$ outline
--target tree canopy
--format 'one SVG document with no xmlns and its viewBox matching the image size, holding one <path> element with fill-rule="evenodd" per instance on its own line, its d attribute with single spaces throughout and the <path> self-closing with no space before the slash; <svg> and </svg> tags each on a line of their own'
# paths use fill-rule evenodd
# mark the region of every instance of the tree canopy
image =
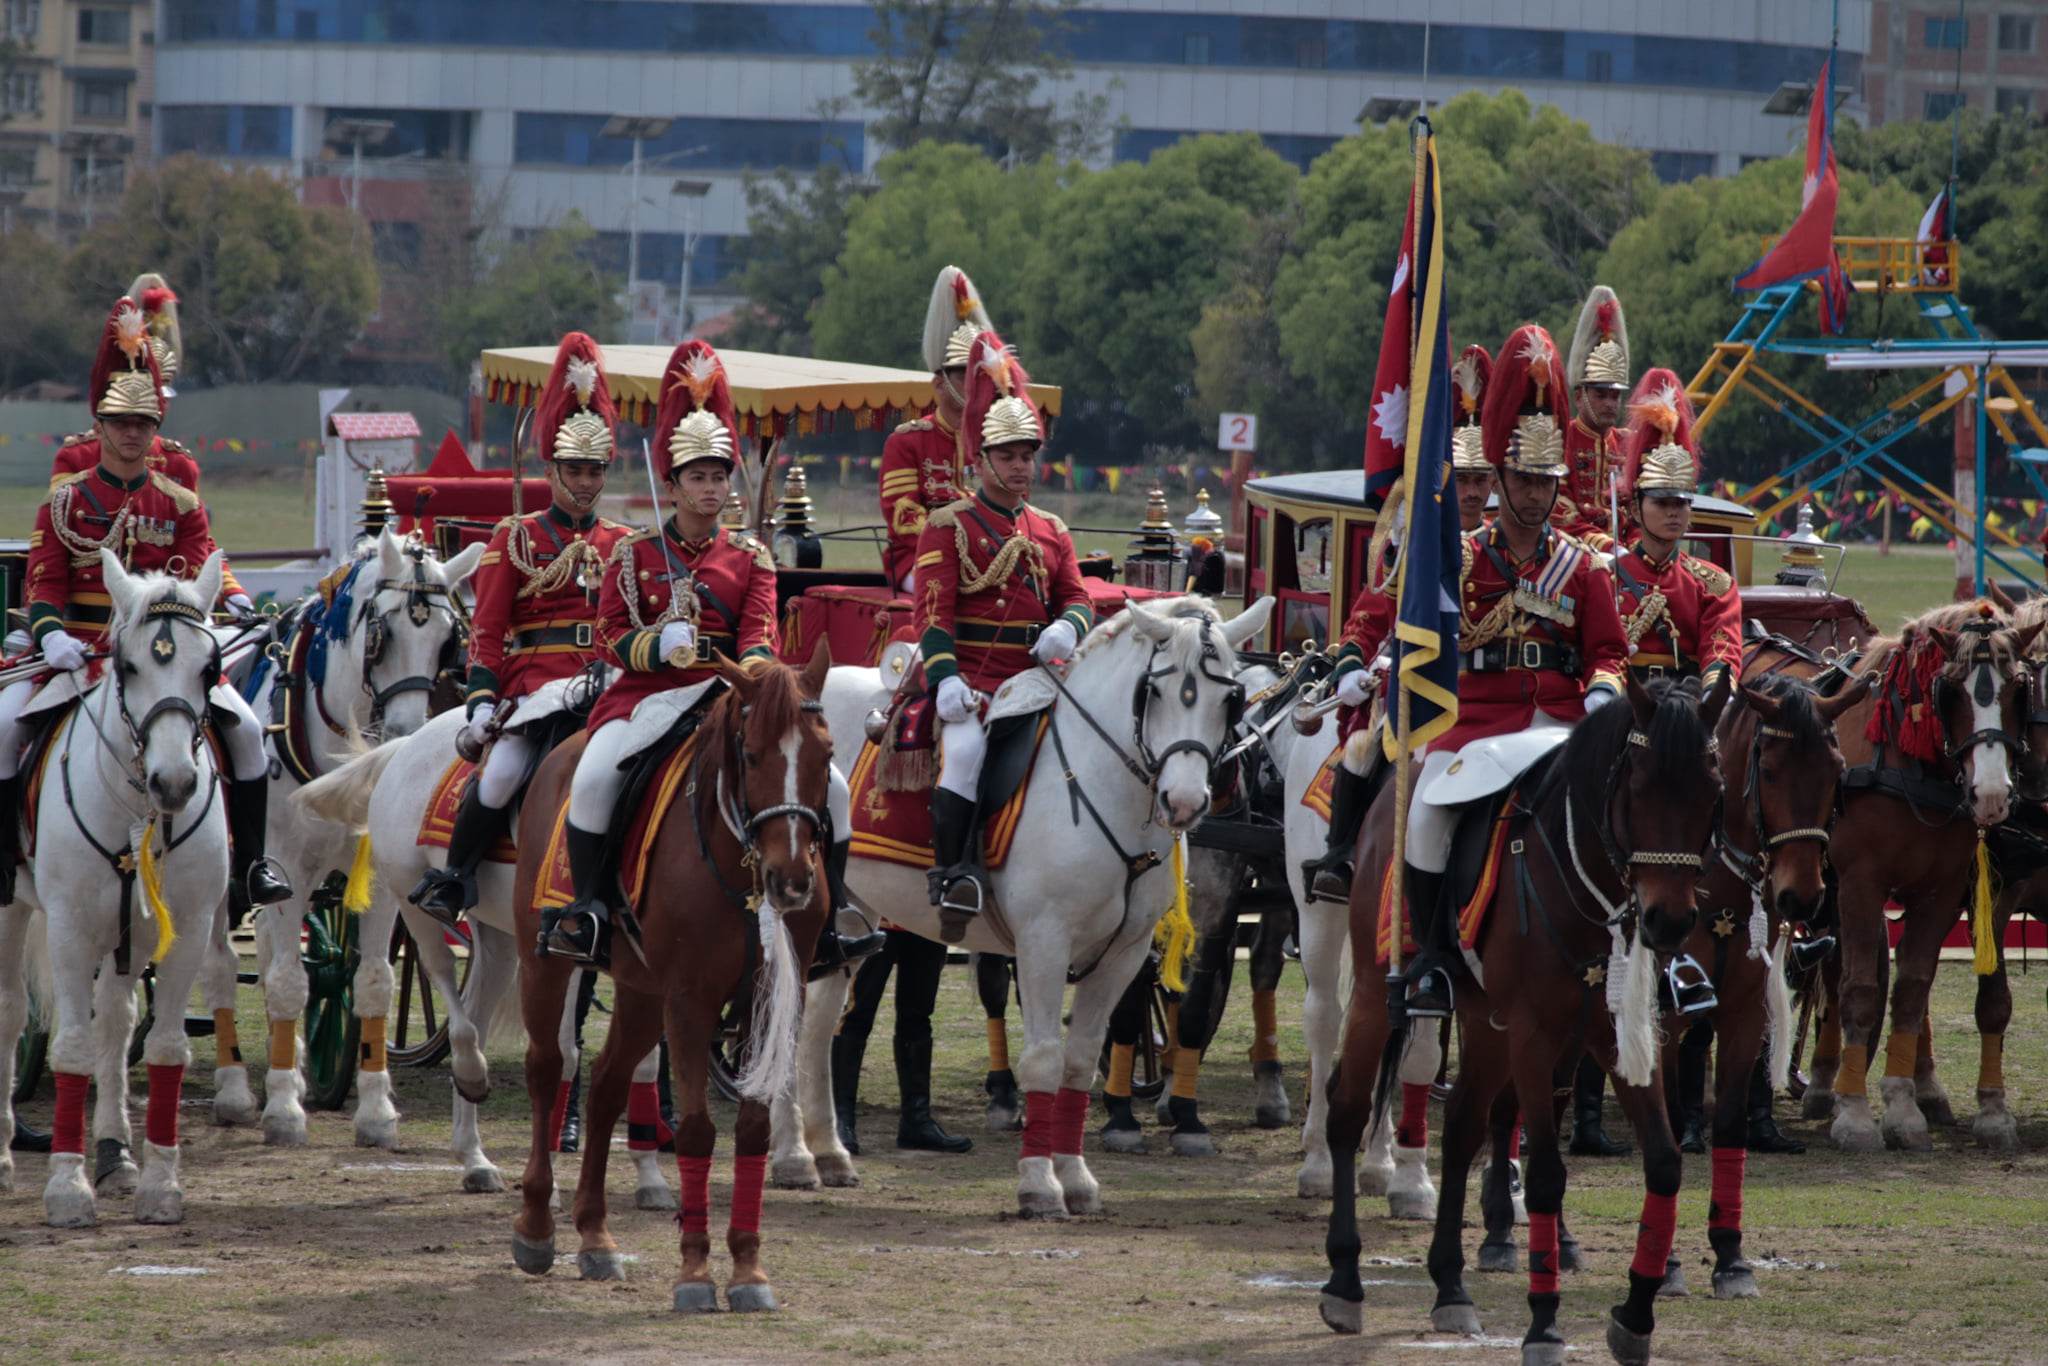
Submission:
<svg viewBox="0 0 2048 1366">
<path fill-rule="evenodd" d="M 440 328 L 444 353 L 462 375 L 485 347 L 552 346 L 569 330 L 581 330 L 599 338 L 614 336 L 623 316 L 614 285 L 589 259 L 588 247 L 595 232 L 574 212 L 560 225 L 507 243 L 483 265 L 471 287 L 453 296 L 442 313 Z"/>
</svg>

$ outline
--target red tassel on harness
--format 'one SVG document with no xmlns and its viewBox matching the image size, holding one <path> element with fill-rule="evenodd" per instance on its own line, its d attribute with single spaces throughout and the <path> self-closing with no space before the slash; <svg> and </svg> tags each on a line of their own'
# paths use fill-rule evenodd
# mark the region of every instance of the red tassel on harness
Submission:
<svg viewBox="0 0 2048 1366">
<path fill-rule="evenodd" d="M 1747 1150 L 1741 1147 L 1725 1148 L 1717 1146 L 1712 1149 L 1710 1201 L 1708 1215 L 1708 1229 L 1731 1229 L 1739 1232 L 1742 1227 L 1743 1191 Z"/>
<path fill-rule="evenodd" d="M 1886 668 L 1864 737 L 1874 744 L 1894 746 L 1910 757 L 1928 763 L 1940 761 L 1945 751 L 1944 722 L 1934 701 L 1935 681 L 1947 661 L 1943 650 L 1929 638 L 1900 646 Z"/>
</svg>

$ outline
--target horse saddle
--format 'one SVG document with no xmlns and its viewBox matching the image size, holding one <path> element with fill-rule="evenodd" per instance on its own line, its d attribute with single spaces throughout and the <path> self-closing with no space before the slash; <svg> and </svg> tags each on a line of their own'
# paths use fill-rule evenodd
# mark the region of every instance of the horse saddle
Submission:
<svg viewBox="0 0 2048 1366">
<path fill-rule="evenodd" d="M 1511 733 L 1473 740 L 1462 747 L 1448 766 L 1431 778 L 1419 792 L 1420 800 L 1437 807 L 1457 807 L 1500 792 L 1561 745 L 1571 732 L 1567 725 L 1544 725 Z"/>
</svg>

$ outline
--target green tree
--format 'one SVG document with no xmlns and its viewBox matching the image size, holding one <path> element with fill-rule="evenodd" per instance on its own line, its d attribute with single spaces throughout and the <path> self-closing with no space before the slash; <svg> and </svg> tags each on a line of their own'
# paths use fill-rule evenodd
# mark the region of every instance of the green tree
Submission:
<svg viewBox="0 0 2048 1366">
<path fill-rule="evenodd" d="M 927 141 L 969 143 L 1011 160 L 1087 157 L 1099 149 L 1107 129 L 1107 99 L 1100 95 L 1072 94 L 1064 104 L 1041 93 L 1042 83 L 1065 76 L 1071 67 L 1064 49 L 1068 18 L 1081 0 L 873 0 L 872 58 L 854 66 L 854 95 L 860 103 L 878 113 L 869 128 L 883 143 L 900 150 Z"/>
<path fill-rule="evenodd" d="M 1009 341 L 1019 341 L 1024 288 L 1034 238 L 1047 203 L 1060 195 L 1060 176 L 1042 162 L 1006 171 L 978 150 L 966 146 L 926 143 L 884 159 L 876 169 L 876 189 L 852 206 L 842 252 L 823 272 L 823 292 L 809 318 L 816 353 L 838 359 L 923 369 L 920 347 L 930 291 L 938 271 L 948 263 L 961 267 L 974 280 L 997 328 Z M 1025 354 L 1026 367 L 1042 368 L 1031 354 Z"/>
<path fill-rule="evenodd" d="M 369 239 L 340 211 L 299 203 L 292 187 L 264 170 L 230 168 L 192 156 L 177 156 L 132 179 L 117 213 L 103 218 L 73 252 L 67 271 L 80 304 L 105 307 L 130 284 L 141 262 L 157 269 L 176 284 L 181 323 L 195 370 L 214 382 L 280 381 L 329 372 L 377 308 L 378 282 Z"/>
<path fill-rule="evenodd" d="M 64 252 L 54 241 L 26 227 L 0 235 L 0 281 L 5 281 L 9 325 L 0 330 L 0 395 L 46 378 L 83 387 L 106 312 L 81 308 L 64 286 Z"/>
<path fill-rule="evenodd" d="M 589 259 L 594 232 L 580 215 L 573 213 L 557 226 L 505 244 L 482 268 L 472 288 L 455 295 L 441 314 L 442 350 L 454 372 L 465 375 L 480 351 L 488 347 L 553 346 L 566 331 L 581 330 L 599 338 L 614 335 L 622 319 L 615 282 L 606 278 Z"/>
<path fill-rule="evenodd" d="M 770 176 L 749 175 L 744 183 L 748 207 L 748 232 L 737 286 L 746 301 L 737 312 L 730 338 L 736 348 L 806 356 L 813 351 L 811 314 L 824 294 L 827 273 L 845 245 L 856 201 L 866 188 L 861 179 L 837 163 L 827 163 L 806 180 L 786 168 Z"/>
</svg>

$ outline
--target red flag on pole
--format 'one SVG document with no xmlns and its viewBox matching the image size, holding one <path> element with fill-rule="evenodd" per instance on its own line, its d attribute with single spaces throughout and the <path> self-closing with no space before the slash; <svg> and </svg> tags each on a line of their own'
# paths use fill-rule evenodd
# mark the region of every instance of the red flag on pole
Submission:
<svg viewBox="0 0 2048 1366">
<path fill-rule="evenodd" d="M 1812 279 L 1820 280 L 1820 317 L 1822 333 L 1840 333 L 1846 324 L 1848 288 L 1832 243 L 1839 190 L 1836 164 L 1832 143 L 1832 56 L 1824 63 L 1815 87 L 1810 110 L 1801 211 L 1792 225 L 1763 258 L 1734 280 L 1734 288 L 1755 290 Z"/>
<path fill-rule="evenodd" d="M 1413 283 L 1416 207 L 1411 193 L 1388 299 L 1372 393 L 1365 447 L 1365 489 L 1367 505 L 1376 510 L 1383 505 L 1394 483 L 1402 477 L 1405 465 L 1413 347 Z"/>
</svg>

